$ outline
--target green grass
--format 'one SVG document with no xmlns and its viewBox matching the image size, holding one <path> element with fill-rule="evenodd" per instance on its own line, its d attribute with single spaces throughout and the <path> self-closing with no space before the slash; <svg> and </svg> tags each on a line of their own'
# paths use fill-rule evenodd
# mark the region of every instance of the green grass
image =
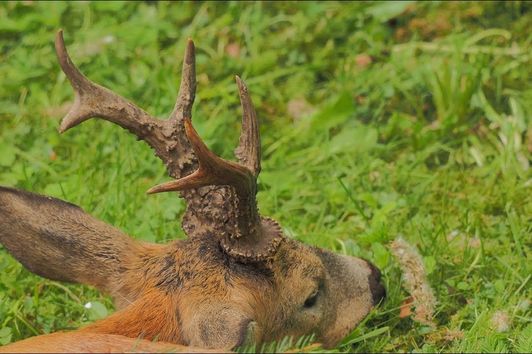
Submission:
<svg viewBox="0 0 532 354">
<path fill-rule="evenodd" d="M 62 27 L 73 59 L 87 76 L 130 99 L 157 116 L 165 117 L 171 112 L 177 92 L 182 54 L 188 36 L 197 44 L 198 93 L 193 115 L 196 127 L 212 149 L 228 159 L 237 143 L 240 111 L 233 75 L 239 74 L 247 81 L 262 124 L 263 166 L 258 195 L 261 212 L 280 221 L 289 235 L 310 244 L 370 259 L 383 269 L 389 299 L 339 346 L 337 351 L 488 351 L 531 351 L 530 288 L 532 228 L 532 184 L 530 165 L 532 147 L 531 4 L 527 2 L 481 3 L 182 3 L 0 3 L 0 183 L 65 199 L 142 240 L 161 242 L 183 236 L 179 223 L 184 204 L 172 194 L 147 196 L 145 190 L 166 179 L 164 168 L 148 147 L 123 130 L 106 122 L 91 120 L 60 137 L 56 128 L 74 94 L 57 65 L 52 43 L 56 30 Z M 89 287 L 56 283 L 30 274 L 0 247 L 0 344 L 58 330 L 76 328 L 113 310 L 111 301 Z M 435 328 L 424 327 L 407 318 L 399 318 L 399 306 L 408 295 L 401 287 L 401 272 L 389 249 L 389 243 L 401 234 L 421 252 L 438 302 Z M 507 311 L 511 322 L 507 331 L 497 332 L 490 321 L 495 311 Z M 447 338 L 449 330 L 462 333 L 452 341 Z M 88 310 L 83 305 L 89 301 L 100 304 Z"/>
</svg>

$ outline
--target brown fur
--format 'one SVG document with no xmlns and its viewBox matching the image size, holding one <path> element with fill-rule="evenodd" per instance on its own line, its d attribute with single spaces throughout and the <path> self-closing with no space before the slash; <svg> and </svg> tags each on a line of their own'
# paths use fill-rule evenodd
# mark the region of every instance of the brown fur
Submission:
<svg viewBox="0 0 532 354">
<path fill-rule="evenodd" d="M 278 339 L 288 335 L 297 336 L 308 333 L 315 333 L 320 341 L 331 346 L 345 335 L 369 312 L 373 304 L 371 283 L 378 283 L 371 267 L 363 260 L 336 255 L 324 250 L 309 247 L 292 240 L 284 241 L 270 265 L 240 263 L 224 253 L 214 238 L 181 240 L 165 245 L 139 243 L 84 213 L 81 209 L 59 200 L 12 189 L 0 187 L 0 242 L 29 269 L 49 278 L 93 285 L 113 296 L 119 308 L 115 314 L 79 330 L 75 336 L 94 334 L 108 334 L 210 348 L 229 349 L 244 342 L 250 323 L 254 324 L 253 340 L 260 342 Z M 318 286 L 321 292 L 314 309 L 303 309 L 304 302 Z M 52 257 L 60 258 L 62 266 L 58 265 Z M 55 242 L 56 238 L 61 238 L 64 242 Z"/>
<path fill-rule="evenodd" d="M 118 335 L 75 332 L 58 332 L 52 334 L 34 337 L 12 344 L 8 346 L 0 347 L 0 353 L 66 353 L 70 352 L 79 353 L 120 353 L 127 352 L 131 353 L 138 352 L 160 353 L 191 352 L 203 353 L 210 352 L 215 353 L 220 351 L 197 348 L 162 342 L 154 342 L 137 338 L 130 338 Z"/>
</svg>

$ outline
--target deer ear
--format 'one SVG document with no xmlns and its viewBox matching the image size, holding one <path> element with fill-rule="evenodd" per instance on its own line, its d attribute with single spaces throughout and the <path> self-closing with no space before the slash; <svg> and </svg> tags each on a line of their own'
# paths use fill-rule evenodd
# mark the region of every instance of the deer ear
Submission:
<svg viewBox="0 0 532 354">
<path fill-rule="evenodd" d="M 231 350 L 237 347 L 251 345 L 257 341 L 259 330 L 256 322 L 251 319 L 232 305 L 226 304 L 214 304 L 211 306 L 203 306 L 200 311 L 193 314 L 192 320 L 188 322 L 184 331 L 187 337 L 189 345 L 205 348 L 213 348 Z"/>
<path fill-rule="evenodd" d="M 10 188 L 0 187 L 0 243 L 21 263 L 33 273 L 54 280 L 82 283 L 95 286 L 102 290 L 108 291 L 119 275 L 120 269 L 124 269 L 124 261 L 140 248 L 131 238 L 112 227 L 90 216 L 77 206 L 57 199 Z"/>
</svg>

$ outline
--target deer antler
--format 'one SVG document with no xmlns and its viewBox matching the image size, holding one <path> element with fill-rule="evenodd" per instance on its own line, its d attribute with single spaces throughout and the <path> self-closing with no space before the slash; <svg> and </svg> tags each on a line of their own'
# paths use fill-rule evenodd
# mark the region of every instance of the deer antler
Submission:
<svg viewBox="0 0 532 354">
<path fill-rule="evenodd" d="M 183 220 L 183 228 L 189 237 L 218 236 L 222 246 L 228 254 L 245 262 L 267 261 L 276 251 L 283 238 L 279 225 L 272 219 L 260 217 L 256 203 L 256 179 L 260 171 L 260 139 L 258 121 L 247 88 L 240 78 L 236 77 L 243 113 L 239 145 L 235 151 L 239 163 L 223 160 L 207 148 L 193 127 L 190 119 L 196 84 L 194 44 L 189 39 L 184 60 L 179 95 L 170 118 L 165 121 L 156 119 L 129 101 L 107 89 L 90 81 L 74 66 L 65 48 L 62 31 L 58 31 L 56 39 L 56 50 L 61 67 L 74 88 L 76 96 L 74 104 L 61 123 L 60 132 L 65 131 L 92 117 L 100 117 L 127 129 L 149 144 L 154 149 L 156 154 L 166 165 L 169 175 L 178 179 L 152 188 L 147 193 L 155 193 L 178 190 L 188 203 Z"/>
<path fill-rule="evenodd" d="M 156 193 L 174 191 L 180 191 L 212 185 L 228 185 L 234 188 L 237 200 L 235 217 L 237 221 L 235 232 L 224 238 L 222 245 L 226 251 L 233 256 L 243 259 L 259 261 L 271 256 L 275 251 L 281 239 L 281 230 L 278 224 L 272 219 L 261 219 L 258 213 L 255 197 L 256 193 L 256 177 L 249 168 L 218 157 L 207 148 L 191 124 L 190 119 L 185 119 L 185 131 L 188 138 L 191 143 L 199 162 L 199 168 L 193 173 L 183 178 L 156 186 L 150 189 L 148 193 Z M 241 140 L 246 142 L 244 146 L 239 146 L 240 150 L 247 152 L 241 154 L 240 161 L 247 161 L 249 166 L 258 166 L 254 157 L 259 150 L 259 141 L 253 138 L 258 136 L 258 126 L 254 113 L 255 122 L 248 122 L 252 128 L 242 131 Z M 246 240 L 246 247 L 241 247 L 242 240 Z"/>
</svg>

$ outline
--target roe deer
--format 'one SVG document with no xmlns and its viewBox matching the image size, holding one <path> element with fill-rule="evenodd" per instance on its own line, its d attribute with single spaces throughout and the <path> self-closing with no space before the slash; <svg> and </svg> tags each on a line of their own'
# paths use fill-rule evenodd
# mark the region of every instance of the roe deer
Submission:
<svg viewBox="0 0 532 354">
<path fill-rule="evenodd" d="M 194 43 L 189 40 L 185 52 L 180 89 L 175 107 L 168 120 L 156 119 L 127 100 L 86 78 L 73 64 L 65 48 L 62 31 L 58 31 L 55 43 L 59 63 L 75 92 L 75 102 L 61 123 L 59 131 L 63 132 L 93 117 L 104 119 L 125 128 L 152 147 L 174 180 L 151 188 L 148 193 L 178 191 L 187 205 L 181 224 L 188 238 L 163 245 L 136 241 L 112 227 L 86 214 L 81 208 L 60 200 L 0 186 L 0 243 L 31 272 L 50 279 L 91 285 L 111 295 L 115 301 L 118 312 L 73 332 L 62 332 L 30 338 L 1 348 L 6 351 L 60 351 L 191 350 L 195 347 L 229 350 L 245 343 L 261 343 L 289 336 L 295 337 L 313 333 L 324 346 L 333 346 L 353 329 L 385 295 L 379 270 L 363 259 L 335 254 L 323 249 L 307 246 L 285 236 L 277 221 L 259 215 L 256 198 L 261 151 L 257 117 L 245 84 L 236 76 L 243 113 L 239 145 L 235 152 L 238 163 L 224 160 L 210 151 L 195 131 L 190 120 L 196 85 Z"/>
</svg>

